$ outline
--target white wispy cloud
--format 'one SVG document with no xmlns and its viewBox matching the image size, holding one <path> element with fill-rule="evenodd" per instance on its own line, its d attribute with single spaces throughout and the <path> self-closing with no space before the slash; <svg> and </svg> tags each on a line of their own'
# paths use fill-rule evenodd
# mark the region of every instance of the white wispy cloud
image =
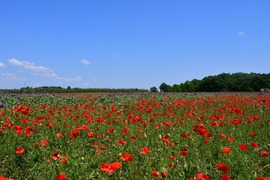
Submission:
<svg viewBox="0 0 270 180">
<path fill-rule="evenodd" d="M 59 76 L 57 73 L 55 73 L 53 69 L 49 68 L 44 66 L 36 65 L 33 63 L 26 61 L 20 61 L 14 58 L 13 59 L 9 59 L 9 63 L 12 65 L 21 67 L 26 70 L 31 72 L 33 74 L 31 75 L 40 76 L 51 77 L 57 80 L 62 81 L 72 82 L 75 81 L 80 81 L 82 78 L 80 76 L 69 78 Z"/>
<path fill-rule="evenodd" d="M 9 59 L 9 63 L 13 65 L 23 67 L 25 70 L 39 73 L 46 73 L 53 72 L 53 70 L 47 67 L 43 66 L 37 66 L 33 63 L 26 61 L 20 61 L 16 59 L 12 58 L 14 59 Z"/>
<path fill-rule="evenodd" d="M 89 65 L 90 63 L 90 61 L 86 59 L 83 59 L 82 58 L 81 63 L 85 65 Z"/>
<path fill-rule="evenodd" d="M 0 63 L 0 67 L 5 67 L 5 64 L 1 62 Z"/>
<path fill-rule="evenodd" d="M 239 30 L 238 35 L 242 37 L 243 36 L 246 34 L 242 31 L 240 31 Z"/>
<path fill-rule="evenodd" d="M 75 82 L 80 81 L 82 80 L 82 77 L 80 76 L 76 76 L 78 77 L 70 78 L 61 78 L 61 80 L 68 82 L 74 82 L 77 81 Z"/>
<path fill-rule="evenodd" d="M 22 81 L 26 79 L 24 78 L 18 78 L 16 74 L 10 73 L 1 73 L 1 76 L 8 80 L 15 81 Z"/>
</svg>

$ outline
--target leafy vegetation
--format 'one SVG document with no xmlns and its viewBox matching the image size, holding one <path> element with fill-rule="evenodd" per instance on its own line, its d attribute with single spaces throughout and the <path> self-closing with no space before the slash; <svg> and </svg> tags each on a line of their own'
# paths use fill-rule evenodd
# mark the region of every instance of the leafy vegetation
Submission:
<svg viewBox="0 0 270 180">
<path fill-rule="evenodd" d="M 42 87 L 37 87 L 35 88 L 31 87 L 27 87 L 19 89 L 4 89 L 0 90 L 3 92 L 16 93 L 88 93 L 105 92 L 103 93 L 112 92 L 150 92 L 146 89 L 128 88 L 120 88 L 116 89 L 110 88 L 72 88 L 69 86 L 66 88 L 65 88 L 58 86 L 44 86 Z"/>
<path fill-rule="evenodd" d="M 204 78 L 201 80 L 194 79 L 191 81 L 187 81 L 184 83 L 179 84 L 175 84 L 172 86 L 165 84 L 167 83 L 162 83 L 159 88 L 161 92 L 250 92 L 259 91 L 262 89 L 266 90 L 264 91 L 269 91 L 270 85 L 270 73 L 268 74 L 250 73 L 251 74 L 245 73 L 235 73 L 231 74 L 227 73 L 223 73 L 218 75 L 212 76 L 208 76 Z"/>
<path fill-rule="evenodd" d="M 197 95 L 193 94 L 139 93 L 128 95 L 97 97 L 59 97 L 52 95 L 33 95 L 23 96 L 4 94 L 0 94 L 0 179 L 54 179 L 58 180 L 65 179 L 162 179 L 198 180 L 219 179 L 225 180 L 238 179 L 269 180 L 270 174 L 269 138 L 270 110 L 270 94 L 205 94 Z"/>
</svg>

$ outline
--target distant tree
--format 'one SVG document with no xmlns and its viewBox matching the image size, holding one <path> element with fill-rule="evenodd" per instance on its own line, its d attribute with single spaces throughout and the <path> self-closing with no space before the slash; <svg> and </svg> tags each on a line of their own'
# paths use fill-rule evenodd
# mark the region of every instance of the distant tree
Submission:
<svg viewBox="0 0 270 180">
<path fill-rule="evenodd" d="M 260 89 L 270 88 L 270 73 L 268 74 L 250 73 L 245 73 L 240 72 L 231 74 L 227 73 L 222 73 L 218 75 L 205 77 L 201 80 L 194 79 L 191 81 L 187 81 L 184 83 L 179 84 L 181 85 L 174 84 L 173 87 L 164 83 L 163 82 L 160 86 L 160 90 L 163 92 L 195 92 L 193 91 L 202 92 L 245 92 L 260 91 Z"/>
<path fill-rule="evenodd" d="M 166 83 L 162 83 L 159 88 L 160 90 L 160 92 L 168 92 L 168 85 Z"/>
<path fill-rule="evenodd" d="M 158 92 L 158 89 L 155 87 L 151 87 L 150 90 L 150 92 Z"/>
<path fill-rule="evenodd" d="M 181 92 L 180 85 L 174 84 L 172 88 L 173 92 Z"/>
</svg>

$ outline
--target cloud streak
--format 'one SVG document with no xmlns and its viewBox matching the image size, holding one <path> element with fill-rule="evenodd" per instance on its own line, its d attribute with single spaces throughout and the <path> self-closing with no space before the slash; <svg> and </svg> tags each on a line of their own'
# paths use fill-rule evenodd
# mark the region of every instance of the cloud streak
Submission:
<svg viewBox="0 0 270 180">
<path fill-rule="evenodd" d="M 40 76 L 51 77 L 57 80 L 62 81 L 70 82 L 77 81 L 81 81 L 82 78 L 79 76 L 71 78 L 67 78 L 63 77 L 60 76 L 56 73 L 50 68 L 44 66 L 36 65 L 33 63 L 26 61 L 20 61 L 16 59 L 12 58 L 14 59 L 9 59 L 9 63 L 12 65 L 21 67 L 26 70 L 33 73 L 33 75 Z"/>
<path fill-rule="evenodd" d="M 15 81 L 22 81 L 26 79 L 24 78 L 19 78 L 15 75 L 17 74 L 9 73 L 1 73 L 1 76 L 8 80 Z"/>
<path fill-rule="evenodd" d="M 5 67 L 5 64 L 1 62 L 0 63 L 0 67 Z"/>
<path fill-rule="evenodd" d="M 90 63 L 91 62 L 86 59 L 82 59 L 81 62 L 81 63 L 85 65 L 89 65 Z"/>
<path fill-rule="evenodd" d="M 47 67 L 41 66 L 37 66 L 33 63 L 26 61 L 20 61 L 16 59 L 12 58 L 14 59 L 9 59 L 9 63 L 12 65 L 23 67 L 25 70 L 33 72 L 42 73 L 49 73 L 53 72 L 53 70 Z"/>
<path fill-rule="evenodd" d="M 239 31 L 238 34 L 240 37 L 244 36 L 246 34 L 242 31 Z"/>
</svg>

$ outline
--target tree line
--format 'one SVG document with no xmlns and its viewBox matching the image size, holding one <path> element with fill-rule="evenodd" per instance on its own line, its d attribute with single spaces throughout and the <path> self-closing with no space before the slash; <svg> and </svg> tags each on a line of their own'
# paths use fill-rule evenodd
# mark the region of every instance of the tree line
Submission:
<svg viewBox="0 0 270 180">
<path fill-rule="evenodd" d="M 72 88 L 69 86 L 66 88 L 65 88 L 58 86 L 44 86 L 40 87 L 25 87 L 18 89 L 4 89 L 0 90 L 3 92 L 10 93 L 99 93 L 120 92 L 148 92 L 150 91 L 146 89 L 128 88 L 76 88 L 78 87 Z"/>
<path fill-rule="evenodd" d="M 251 92 L 262 91 L 269 92 L 270 84 L 270 73 L 266 74 L 254 73 L 244 73 L 238 72 L 240 73 L 232 73 L 234 74 L 226 73 L 222 73 L 217 75 L 204 77 L 203 79 L 199 80 L 195 79 L 178 84 L 174 84 L 173 86 L 168 85 L 165 83 L 163 83 L 159 86 L 160 92 Z M 149 90 L 153 92 L 158 90 L 157 88 L 153 87 Z"/>
</svg>

